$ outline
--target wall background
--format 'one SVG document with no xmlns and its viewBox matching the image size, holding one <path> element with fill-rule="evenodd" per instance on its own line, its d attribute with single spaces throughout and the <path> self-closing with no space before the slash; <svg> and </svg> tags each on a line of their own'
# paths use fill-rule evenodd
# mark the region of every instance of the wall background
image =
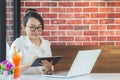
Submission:
<svg viewBox="0 0 120 80">
<path fill-rule="evenodd" d="M 45 25 L 45 29 L 43 35 L 44 38 L 48 40 L 53 44 L 51 45 L 120 45 L 120 0 L 21 0 L 21 18 L 23 17 L 25 9 L 30 8 L 35 8 L 42 16 L 44 20 Z"/>
</svg>

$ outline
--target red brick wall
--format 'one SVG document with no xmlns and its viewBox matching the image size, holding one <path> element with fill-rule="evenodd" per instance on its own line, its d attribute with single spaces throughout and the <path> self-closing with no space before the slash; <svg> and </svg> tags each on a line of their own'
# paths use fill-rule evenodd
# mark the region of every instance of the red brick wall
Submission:
<svg viewBox="0 0 120 80">
<path fill-rule="evenodd" d="M 30 7 L 33 8 L 37 9 L 38 11 L 42 16 L 44 20 L 45 24 L 45 29 L 43 34 L 44 38 L 48 39 L 52 44 L 53 45 L 120 45 L 120 0 L 21 0 L 21 16 L 25 15 L 24 14 L 25 9 L 30 8 Z"/>
<path fill-rule="evenodd" d="M 13 41 L 13 27 L 14 29 L 13 24 L 14 26 L 13 22 L 14 24 L 13 17 L 13 0 L 6 0 L 6 41 L 9 42 L 7 43 L 11 45 L 11 44 Z"/>
</svg>

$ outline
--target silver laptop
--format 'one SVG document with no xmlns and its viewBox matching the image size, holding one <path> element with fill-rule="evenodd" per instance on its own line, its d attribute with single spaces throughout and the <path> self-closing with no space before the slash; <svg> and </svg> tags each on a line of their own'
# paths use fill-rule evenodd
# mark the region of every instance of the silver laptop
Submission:
<svg viewBox="0 0 120 80">
<path fill-rule="evenodd" d="M 101 49 L 97 49 L 93 50 L 87 50 L 79 51 L 76 57 L 75 58 L 75 59 L 69 71 L 67 72 L 60 72 L 59 74 L 57 73 L 58 74 L 48 75 L 41 75 L 44 76 L 49 77 L 62 78 L 66 78 L 78 76 L 88 74 L 90 73 L 99 55 L 101 51 Z"/>
</svg>

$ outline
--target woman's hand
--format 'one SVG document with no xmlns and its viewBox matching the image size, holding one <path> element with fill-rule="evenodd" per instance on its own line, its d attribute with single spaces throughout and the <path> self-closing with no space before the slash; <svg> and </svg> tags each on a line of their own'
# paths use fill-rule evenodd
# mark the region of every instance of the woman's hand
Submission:
<svg viewBox="0 0 120 80">
<path fill-rule="evenodd" d="M 46 74 L 52 74 L 53 70 L 53 67 L 52 62 L 50 62 L 46 60 L 42 60 L 40 64 L 41 64 L 46 68 L 42 71 Z"/>
</svg>

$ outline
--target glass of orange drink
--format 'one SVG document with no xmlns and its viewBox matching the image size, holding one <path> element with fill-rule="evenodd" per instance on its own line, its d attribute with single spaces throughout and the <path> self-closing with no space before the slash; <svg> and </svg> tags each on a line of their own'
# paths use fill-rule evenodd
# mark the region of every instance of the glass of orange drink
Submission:
<svg viewBox="0 0 120 80">
<path fill-rule="evenodd" d="M 16 46 L 14 46 L 14 52 L 12 56 L 13 63 L 15 67 L 14 70 L 14 75 L 13 73 L 14 76 L 12 77 L 17 78 L 21 77 L 20 76 L 20 68 L 21 56 L 16 50 Z"/>
</svg>

